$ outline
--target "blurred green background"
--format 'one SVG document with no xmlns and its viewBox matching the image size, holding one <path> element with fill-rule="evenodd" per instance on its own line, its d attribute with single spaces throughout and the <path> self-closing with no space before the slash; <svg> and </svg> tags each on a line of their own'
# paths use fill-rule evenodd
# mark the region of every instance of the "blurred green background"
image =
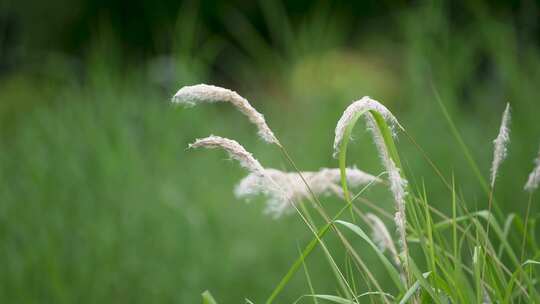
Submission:
<svg viewBox="0 0 540 304">
<path fill-rule="evenodd" d="M 279 151 L 258 139 L 252 126 L 227 104 L 186 109 L 173 107 L 168 100 L 182 86 L 203 82 L 231 88 L 248 98 L 265 116 L 300 168 L 307 170 L 338 166 L 331 156 L 334 126 L 347 104 L 367 94 L 387 105 L 448 178 L 455 174 L 457 186 L 472 209 L 486 208 L 486 195 L 451 132 L 433 93 L 438 91 L 480 168 L 480 175 L 488 177 L 492 146 L 506 101 L 513 106 L 512 142 L 508 161 L 502 167 L 496 194 L 498 206 L 505 212 L 524 212 L 526 198 L 522 189 L 540 141 L 538 87 L 540 83 L 539 2 L 530 0 L 485 2 L 451 1 L 214 1 L 22 1 L 4 0 L 0 5 L 0 303 L 199 303 L 201 292 L 208 288 L 221 303 L 242 303 L 246 297 L 258 303 L 266 298 L 311 236 L 297 215 L 274 220 L 262 214 L 263 199 L 246 204 L 233 197 L 233 186 L 246 173 L 221 152 L 186 151 L 187 144 L 196 138 L 214 134 L 233 138 L 244 144 L 265 166 L 289 170 Z M 447 211 L 451 196 L 411 142 L 403 135 L 398 144 L 414 186 L 425 183 L 431 203 Z M 376 175 L 382 171 L 368 136 L 359 127 L 349 155 L 350 163 Z M 317 292 L 335 292 L 336 284 L 323 255 L 319 251 L 307 261 Z M 300 272 L 278 302 L 290 302 L 310 291 Z M 366 196 L 391 211 L 391 198 L 384 190 L 372 189 Z M 342 205 L 338 199 L 323 200 L 332 211 Z M 366 260 L 376 261 L 366 253 Z"/>
</svg>

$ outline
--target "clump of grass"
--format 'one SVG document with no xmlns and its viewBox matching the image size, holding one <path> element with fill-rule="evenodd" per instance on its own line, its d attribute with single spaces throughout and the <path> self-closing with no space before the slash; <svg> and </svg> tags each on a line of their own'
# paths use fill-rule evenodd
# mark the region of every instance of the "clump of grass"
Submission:
<svg viewBox="0 0 540 304">
<path fill-rule="evenodd" d="M 265 302 L 272 304 L 303 264 L 309 287 L 309 294 L 301 294 L 295 303 L 311 298 L 316 304 L 320 300 L 336 303 L 360 303 L 366 301 L 392 303 L 485 303 L 540 302 L 534 266 L 540 264 L 536 259 L 540 254 L 533 235 L 529 235 L 528 210 L 521 226 L 511 224 L 516 222 L 514 215 L 502 220 L 491 213 L 496 177 L 501 164 L 506 157 L 509 140 L 510 106 L 505 109 L 498 136 L 494 141 L 494 156 L 490 173 L 491 191 L 487 210 L 469 210 L 466 199 L 458 195 L 454 181 L 448 190 L 453 213 L 449 216 L 431 205 L 424 183 L 410 185 L 405 175 L 394 140 L 398 129 L 406 133 L 408 138 L 416 144 L 413 138 L 384 105 L 366 96 L 352 103 L 344 112 L 335 129 L 334 156 L 338 158 L 339 169 L 322 169 L 315 172 L 299 170 L 285 148 L 262 120 L 249 119 L 261 130 L 267 130 L 267 141 L 277 144 L 295 172 L 287 172 L 264 167 L 236 141 L 215 136 L 199 139 L 190 147 L 222 148 L 251 173 L 238 184 L 235 191 L 238 197 L 245 198 L 260 194 L 268 195 L 273 215 L 283 215 L 288 210 L 296 211 L 314 236 Z M 384 183 L 377 177 L 347 166 L 347 148 L 353 130 L 359 117 L 365 117 L 367 129 L 372 136 L 388 180 Z M 321 246 L 335 276 L 339 288 L 337 294 L 318 294 L 305 261 L 317 245 Z M 209 100 L 213 102 L 239 100 L 245 109 L 249 103 L 231 91 L 210 86 L 195 86 L 196 95 L 191 89 L 181 89 L 174 100 Z M 365 249 L 359 250 L 337 226 L 346 229 L 368 245 L 382 264 L 392 284 L 384 284 L 370 269 L 363 259 Z M 394 215 L 372 203 L 363 195 L 365 189 L 376 184 L 388 186 L 397 210 Z M 332 230 L 347 250 L 344 264 L 339 266 L 323 238 Z M 331 217 L 319 198 L 333 193 L 343 198 L 344 205 L 335 216 Z M 538 187 L 540 160 L 536 159 L 536 166 L 530 176 L 525 189 L 530 192 L 529 209 L 532 199 L 532 192 Z M 401 253 L 397 249 L 393 237 L 382 218 L 394 219 Z M 312 216 L 309 207 L 304 207 L 301 201 L 309 201 L 324 222 L 321 227 Z M 448 186 L 447 181 L 425 152 L 420 151 Z M 516 236 L 522 231 L 521 256 L 518 259 Z M 355 188 L 365 185 L 358 193 L 352 196 L 348 187 Z M 206 292 L 203 296 L 205 301 L 215 301 Z M 364 206 L 358 206 L 357 200 L 370 202 Z M 362 227 L 369 227 L 372 232 L 371 238 Z M 250 110 L 242 113 L 259 113 L 249 105 Z M 495 233 L 495 239 L 489 237 L 490 228 Z M 372 210 L 366 213 L 362 209 L 366 206 Z M 351 217 L 347 218 L 346 210 L 351 210 Z M 211 92 L 197 91 L 208 88 Z M 532 245 L 526 246 L 527 238 Z M 504 227 L 499 223 L 505 219 Z"/>
</svg>

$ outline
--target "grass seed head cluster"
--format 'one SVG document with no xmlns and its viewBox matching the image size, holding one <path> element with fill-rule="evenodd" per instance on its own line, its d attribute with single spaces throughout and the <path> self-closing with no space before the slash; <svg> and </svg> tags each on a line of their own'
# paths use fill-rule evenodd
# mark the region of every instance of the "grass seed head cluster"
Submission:
<svg viewBox="0 0 540 304">
<path fill-rule="evenodd" d="M 367 276 L 379 291 L 369 293 L 387 303 L 397 298 L 383 291 L 358 254 L 334 225 L 340 223 L 371 243 L 379 252 L 379 257 L 385 261 L 382 253 L 388 252 L 393 263 L 386 262 L 387 269 L 401 291 L 399 303 L 419 303 L 420 288 L 433 299 L 449 298 L 443 289 L 428 286 L 437 282 L 429 279 L 437 268 L 436 253 L 442 261 L 445 254 L 452 256 L 451 264 L 458 262 L 461 266 L 460 275 L 467 273 L 475 283 L 476 300 L 491 303 L 494 296 L 500 296 L 494 292 L 493 280 L 485 279 L 483 267 L 487 263 L 498 269 L 499 280 L 509 278 L 505 283 L 516 287 L 518 292 L 509 292 L 506 298 L 540 299 L 540 295 L 523 269 L 527 263 L 521 264 L 511 247 L 504 246 L 517 269 L 513 274 L 493 252 L 488 256 L 479 253 L 490 251 L 489 225 L 485 234 L 475 234 L 465 231 L 458 223 L 457 218 L 452 219 L 435 210 L 443 220 L 438 226 L 432 223 L 430 206 L 421 204 L 424 198 L 410 195 L 408 182 L 402 169 L 394 142 L 398 129 L 406 132 L 394 115 L 383 105 L 370 97 L 364 97 L 348 106 L 336 124 L 332 155 L 339 160 L 339 168 L 322 168 L 317 171 L 299 171 L 289 155 L 266 123 L 264 116 L 252 107 L 247 100 L 234 91 L 214 86 L 201 84 L 181 88 L 171 100 L 175 103 L 190 105 L 207 102 L 230 102 L 255 125 L 261 138 L 278 146 L 294 168 L 294 173 L 263 167 L 259 161 L 240 144 L 234 140 L 213 135 L 194 141 L 189 148 L 223 149 L 250 173 L 236 185 L 234 192 L 237 198 L 249 200 L 258 195 L 267 197 L 265 212 L 276 218 L 297 211 L 316 236 L 314 243 L 309 245 L 276 288 L 266 303 L 271 304 L 317 243 L 321 244 L 347 298 L 326 295 L 317 297 L 325 299 L 333 299 L 341 303 L 359 303 L 351 293 L 350 284 L 335 263 L 322 239 L 331 226 L 351 254 L 357 266 L 367 272 Z M 349 207 L 353 202 L 348 193 L 348 188 L 368 187 L 373 184 L 384 184 L 388 187 L 393 197 L 396 211 L 393 217 L 400 249 L 396 248 L 392 235 L 380 217 L 372 213 L 363 214 L 354 209 L 372 230 L 371 240 L 358 225 L 337 220 L 345 208 L 332 221 L 325 213 L 320 214 L 328 221 L 326 228 L 316 233 L 312 222 L 304 217 L 296 204 L 305 201 L 313 203 L 316 208 L 320 208 L 318 197 L 333 195 L 344 198 Z M 350 134 L 360 116 L 365 118 L 366 128 L 371 134 L 387 178 L 387 182 L 355 167 L 346 167 L 346 152 Z M 510 107 L 508 103 L 503 113 L 498 135 L 494 141 L 493 159 L 490 171 L 490 185 L 493 190 L 500 166 L 507 157 L 510 138 Z M 434 230 L 447 226 L 448 222 L 454 229 L 454 257 L 433 240 Z M 430 272 L 420 273 L 410 254 L 407 242 L 417 242 L 424 251 Z M 458 225 L 475 253 L 467 259 L 473 263 L 469 269 L 458 254 L 457 239 Z M 538 188 L 540 181 L 540 151 L 524 189 L 531 193 Z M 473 213 L 462 218 L 470 218 L 476 229 L 483 229 Z M 413 222 L 408 226 L 408 208 L 412 208 Z M 522 257 L 528 235 L 526 230 L 523 238 Z M 453 280 L 456 285 L 462 278 L 449 276 L 446 280 Z M 419 212 L 427 217 L 419 221 Z M 527 227 L 528 211 L 523 225 Z M 457 300 L 461 295 L 457 292 L 454 296 Z M 411 282 L 413 277 L 417 278 L 416 284 Z M 527 283 L 534 288 L 525 289 Z M 450 188 L 454 197 L 456 190 Z M 447 273 L 438 275 L 443 278 Z"/>
</svg>

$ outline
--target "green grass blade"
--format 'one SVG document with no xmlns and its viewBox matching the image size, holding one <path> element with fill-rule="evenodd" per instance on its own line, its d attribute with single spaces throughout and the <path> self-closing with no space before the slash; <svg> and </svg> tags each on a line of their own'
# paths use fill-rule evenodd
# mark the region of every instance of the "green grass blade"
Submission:
<svg viewBox="0 0 540 304">
<path fill-rule="evenodd" d="M 522 264 L 522 266 L 531 265 L 540 265 L 540 261 L 532 260 L 530 259 L 526 261 Z"/>
<path fill-rule="evenodd" d="M 399 304 L 404 304 L 411 300 L 416 293 L 417 291 L 420 287 L 420 282 L 417 280 L 406 292 L 401 300 L 400 300 Z M 430 272 L 427 272 L 423 274 L 423 277 L 426 278 L 430 275 Z"/>
<path fill-rule="evenodd" d="M 304 249 L 299 257 L 295 261 L 283 278 L 280 281 L 276 287 L 272 292 L 269 298 L 267 299 L 266 304 L 271 304 L 275 299 L 279 295 L 283 289 L 302 265 L 304 260 L 309 256 L 318 243 L 318 240 L 324 236 L 329 229 L 331 225 L 327 224 L 321 228 L 318 233 L 318 238 L 313 238 L 310 242 Z"/>
<path fill-rule="evenodd" d="M 350 202 L 350 192 L 349 194 L 346 178 L 346 169 L 347 149 L 351 136 L 351 134 L 359 118 L 369 112 L 373 117 L 382 136 L 389 153 L 390 158 L 394 161 L 397 167 L 401 169 L 401 162 L 393 138 L 391 129 L 385 121 L 381 114 L 375 111 L 364 110 L 364 111 L 357 112 L 345 130 L 342 141 L 340 145 L 338 158 L 341 175 L 341 180 L 344 196 L 347 202 Z"/>
<path fill-rule="evenodd" d="M 315 294 L 314 288 L 312 282 L 311 277 L 308 270 L 307 266 L 305 262 L 305 259 L 302 259 L 302 263 L 304 270 L 309 289 L 312 294 Z M 317 300 L 318 299 L 314 298 L 314 304 L 318 304 Z M 300 251 L 300 247 L 299 249 L 298 247 L 299 251 Z M 300 256 L 302 253 L 300 252 Z"/>
<path fill-rule="evenodd" d="M 476 303 L 482 303 L 483 294 L 482 279 L 482 271 L 483 259 L 485 256 L 481 253 L 482 247 L 478 246 L 474 246 L 473 260 L 474 278 L 476 294 Z"/>
<path fill-rule="evenodd" d="M 377 246 L 362 229 L 358 226 L 354 224 L 344 221 L 338 220 L 334 222 L 340 224 L 341 224 L 355 233 L 368 243 L 375 252 L 383 264 L 391 278 L 400 291 L 401 292 L 405 292 L 404 287 L 399 274 L 395 267 L 393 265 L 387 258 L 379 249 Z"/>
<path fill-rule="evenodd" d="M 504 239 L 508 239 L 508 238 L 510 235 L 510 230 L 514 221 L 516 217 L 516 215 L 512 213 L 507 218 L 504 225 L 503 234 Z M 498 257 L 501 258 L 504 247 L 503 249 L 503 245 L 502 242 L 499 246 L 498 253 Z"/>
<path fill-rule="evenodd" d="M 211 294 L 208 290 L 206 290 L 201 294 L 202 298 L 202 304 L 217 304 L 217 303 Z"/>
<path fill-rule="evenodd" d="M 367 111 L 358 112 L 351 121 L 351 122 L 347 127 L 343 136 L 343 139 L 340 146 L 340 150 L 338 158 L 340 171 L 341 175 L 341 181 L 343 192 L 345 199 L 348 203 L 351 201 L 350 196 L 348 189 L 346 175 L 346 165 L 347 147 L 350 140 L 351 134 L 357 121 L 361 116 L 367 112 Z"/>
<path fill-rule="evenodd" d="M 359 302 L 355 302 L 338 296 L 332 295 L 312 294 L 310 295 L 304 295 L 301 297 L 296 301 L 293 303 L 297 303 L 301 299 L 305 297 L 311 297 L 326 300 L 334 303 L 343 304 L 356 304 Z M 394 299 L 392 295 L 387 293 L 374 291 L 369 291 L 371 292 L 366 292 L 358 295 L 354 297 L 357 299 L 361 298 L 365 296 L 376 295 L 387 297 L 387 298 Z"/>
<path fill-rule="evenodd" d="M 280 293 L 287 284 L 302 265 L 304 261 L 311 253 L 318 243 L 321 238 L 328 232 L 331 226 L 331 223 L 327 223 L 322 227 L 319 230 L 316 237 L 313 238 L 304 249 L 299 257 L 298 257 L 285 275 L 274 289 L 269 297 L 265 303 L 267 304 L 271 304 Z M 339 218 L 343 212 L 348 208 L 344 207 L 338 212 L 334 218 L 335 219 Z"/>
</svg>

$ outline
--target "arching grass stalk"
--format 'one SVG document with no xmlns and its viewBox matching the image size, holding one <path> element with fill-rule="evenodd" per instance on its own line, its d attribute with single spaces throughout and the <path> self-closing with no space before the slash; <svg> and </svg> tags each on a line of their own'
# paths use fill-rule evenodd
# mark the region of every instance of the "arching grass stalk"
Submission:
<svg viewBox="0 0 540 304">
<path fill-rule="evenodd" d="M 288 162 L 298 174 L 305 185 L 314 202 L 314 206 L 316 210 L 326 222 L 336 233 L 338 237 L 345 247 L 347 251 L 358 265 L 363 269 L 379 292 L 383 292 L 379 284 L 369 269 L 355 250 L 345 237 L 335 225 L 332 219 L 328 216 L 323 208 L 321 203 L 311 188 L 309 184 L 286 150 L 267 125 L 263 115 L 253 108 L 247 100 L 235 92 L 223 88 L 201 84 L 202 85 L 189 86 L 181 88 L 171 100 L 175 103 L 190 105 L 201 103 L 228 102 L 237 108 L 242 113 L 258 128 L 260 137 L 267 142 L 278 146 Z M 329 253 L 320 239 L 316 231 L 293 203 L 293 206 L 313 233 L 327 254 Z M 388 299 L 382 297 L 386 303 Z M 337 266 L 332 265 L 334 270 Z M 272 299 L 266 302 L 271 303 Z"/>
<path fill-rule="evenodd" d="M 388 109 L 378 102 L 368 97 L 363 98 L 351 104 L 344 112 L 336 127 L 336 135 L 334 143 L 334 156 L 337 156 L 341 173 L 341 181 L 345 199 L 350 206 L 351 204 L 351 199 L 347 184 L 346 173 L 347 147 L 353 130 L 359 118 L 365 116 L 368 128 L 371 132 L 383 164 L 387 172 L 391 191 L 394 196 L 397 212 L 396 210 L 395 220 L 399 235 L 401 248 L 404 257 L 403 270 L 406 272 L 407 283 L 411 280 L 408 264 L 409 257 L 406 234 L 406 225 L 405 198 L 407 193 L 406 188 L 407 182 L 401 171 L 401 163 L 393 138 L 394 131 L 387 123 L 387 121 L 391 123 L 393 127 L 397 126 L 403 129 L 397 120 Z"/>
<path fill-rule="evenodd" d="M 261 183 L 264 183 L 269 190 L 278 193 L 285 193 L 281 186 L 274 181 L 271 175 L 269 175 L 257 159 L 242 146 L 242 145 L 235 141 L 230 139 L 212 135 L 206 138 L 198 139 L 192 144 L 188 146 L 192 148 L 222 149 L 228 153 L 230 157 L 236 160 L 245 168 L 253 174 L 261 178 Z M 344 293 L 351 299 L 355 294 L 331 255 L 329 250 L 318 235 L 316 229 L 297 207 L 297 204 L 285 195 L 283 195 L 289 199 L 289 203 L 298 213 L 301 218 L 315 236 L 317 241 L 321 246 Z"/>
</svg>

